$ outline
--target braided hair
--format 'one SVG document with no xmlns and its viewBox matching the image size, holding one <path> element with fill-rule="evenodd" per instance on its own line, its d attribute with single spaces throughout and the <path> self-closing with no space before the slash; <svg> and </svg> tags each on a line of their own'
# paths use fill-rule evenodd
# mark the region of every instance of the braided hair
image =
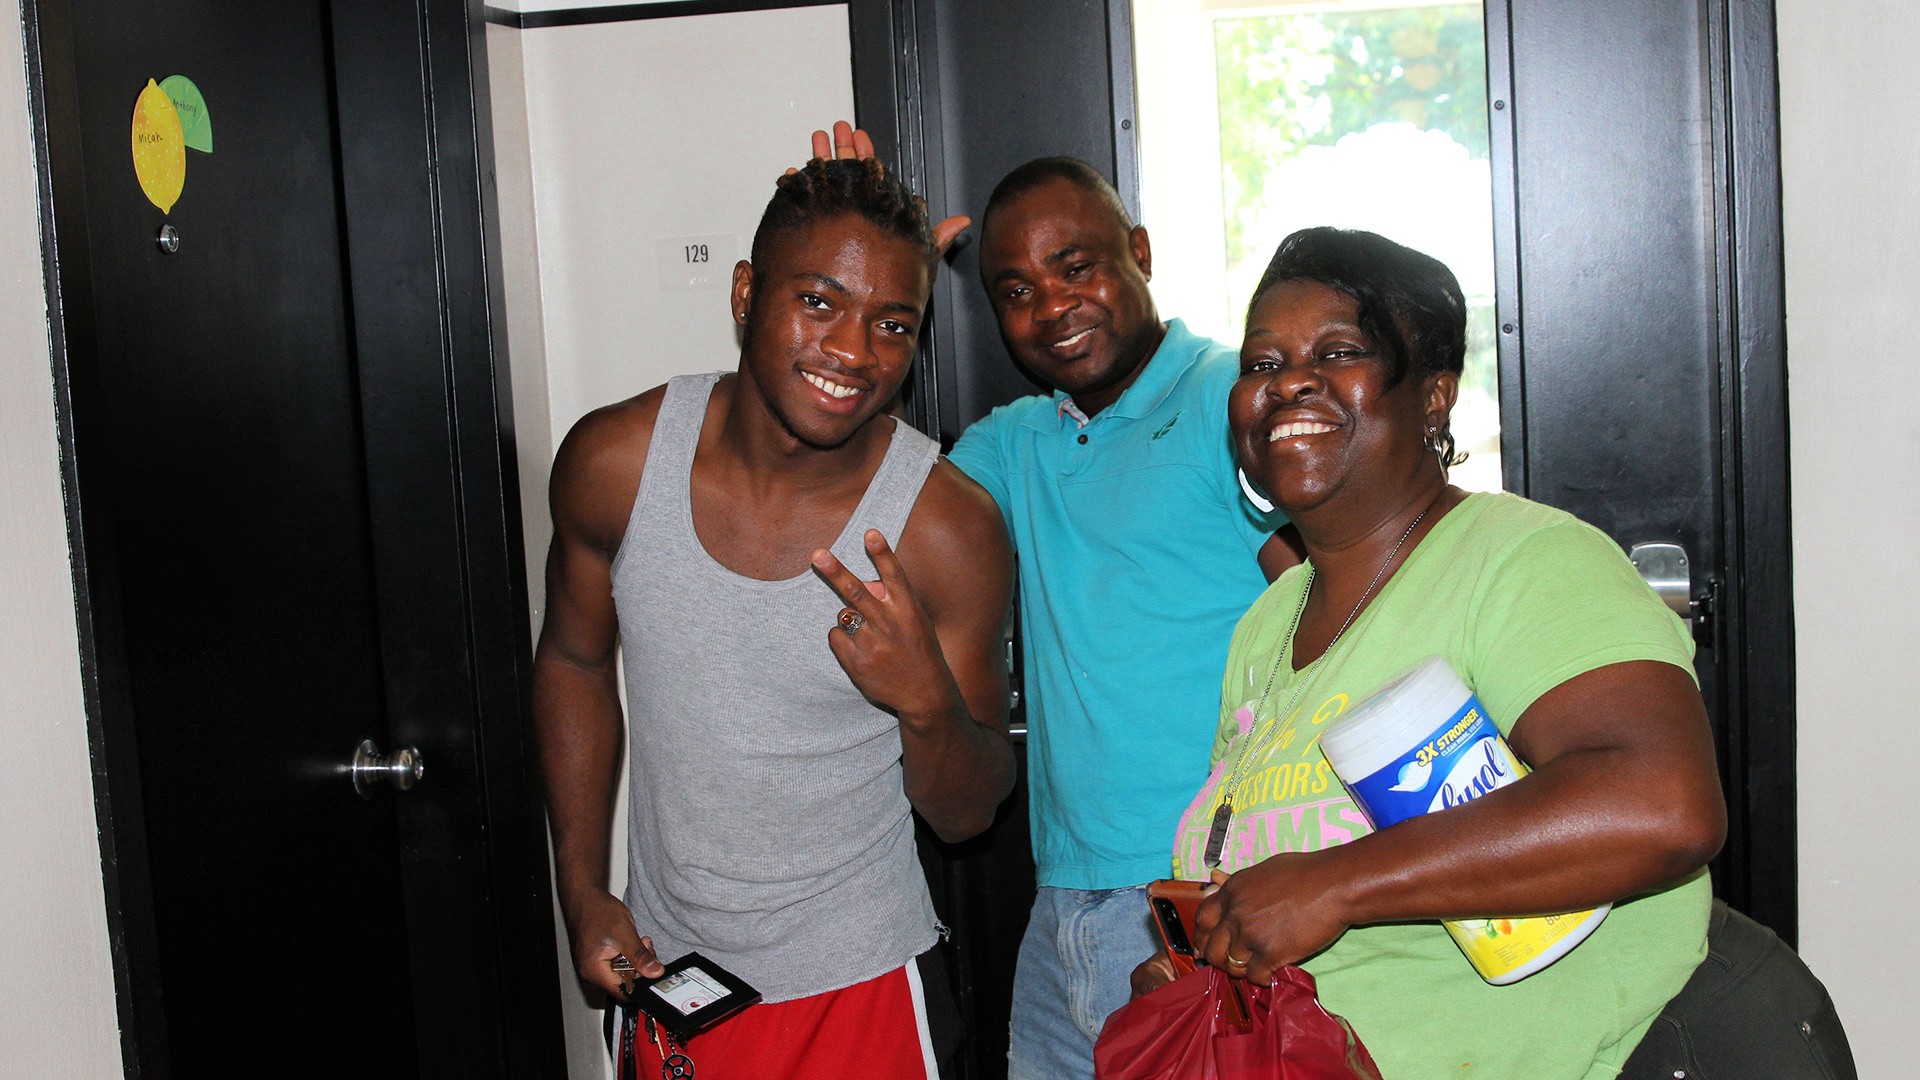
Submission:
<svg viewBox="0 0 1920 1080">
<path fill-rule="evenodd" d="M 874 159 L 814 159 L 801 169 L 780 179 L 754 234 L 750 256 L 757 286 L 761 282 L 773 248 L 784 238 L 828 218 L 849 214 L 858 216 L 889 235 L 914 242 L 922 248 L 930 268 L 935 262 L 935 243 L 924 200 L 913 193 Z"/>
</svg>

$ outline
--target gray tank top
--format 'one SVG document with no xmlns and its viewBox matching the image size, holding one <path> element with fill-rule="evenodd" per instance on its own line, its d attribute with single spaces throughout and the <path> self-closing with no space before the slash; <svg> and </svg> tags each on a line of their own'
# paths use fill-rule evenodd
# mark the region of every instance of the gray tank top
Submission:
<svg viewBox="0 0 1920 1080">
<path fill-rule="evenodd" d="M 779 582 L 739 576 L 713 559 L 695 534 L 690 495 L 690 468 L 717 373 L 673 379 L 667 386 L 627 529 L 612 566 L 612 588 L 620 625 L 629 721 L 629 879 L 624 901 L 664 962 L 696 949 L 755 986 L 772 1003 L 853 985 L 901 966 L 933 944 L 937 926 L 918 861 L 910 805 L 903 792 L 898 719 L 866 702 L 829 650 L 828 635 L 843 604 L 811 570 Z M 863 579 L 877 576 L 861 542 L 866 529 L 877 529 L 895 544 L 938 453 L 937 444 L 896 420 L 890 447 L 857 508 L 830 549 Z"/>
</svg>

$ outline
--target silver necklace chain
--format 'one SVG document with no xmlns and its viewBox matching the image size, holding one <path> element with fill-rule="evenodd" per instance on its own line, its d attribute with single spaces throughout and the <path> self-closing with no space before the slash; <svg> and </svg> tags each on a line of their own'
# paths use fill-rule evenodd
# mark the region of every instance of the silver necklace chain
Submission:
<svg viewBox="0 0 1920 1080">
<path fill-rule="evenodd" d="M 1403 532 L 1348 615 L 1320 655 L 1301 672 L 1294 691 L 1283 708 L 1276 713 L 1267 726 L 1276 727 L 1280 717 L 1288 715 L 1310 684 L 1319 667 L 1358 616 L 1410 535 L 1431 509 L 1437 499 L 1428 504 Z M 1254 732 L 1250 729 L 1240 753 L 1235 756 L 1233 768 L 1224 781 L 1222 802 L 1214 815 L 1203 860 L 1207 867 L 1218 867 L 1233 815 L 1232 794 L 1239 781 L 1243 767 L 1256 748 Z M 1269 696 L 1280 669 L 1288 655 L 1288 645 L 1295 636 L 1315 579 L 1315 569 L 1309 561 L 1301 598 L 1272 667 L 1265 687 L 1255 706 L 1254 715 L 1257 720 Z"/>
</svg>

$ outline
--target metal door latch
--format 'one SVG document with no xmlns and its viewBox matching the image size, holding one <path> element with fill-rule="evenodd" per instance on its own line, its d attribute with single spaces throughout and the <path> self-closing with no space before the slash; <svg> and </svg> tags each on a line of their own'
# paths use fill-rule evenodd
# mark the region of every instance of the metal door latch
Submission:
<svg viewBox="0 0 1920 1080">
<path fill-rule="evenodd" d="M 1713 618 L 1719 583 L 1718 579 L 1710 576 L 1702 590 L 1697 594 L 1692 590 L 1690 561 L 1684 547 L 1670 542 L 1647 542 L 1633 545 L 1629 552 L 1630 560 L 1658 597 L 1689 626 L 1698 645 L 1711 648 L 1714 642 Z"/>
</svg>

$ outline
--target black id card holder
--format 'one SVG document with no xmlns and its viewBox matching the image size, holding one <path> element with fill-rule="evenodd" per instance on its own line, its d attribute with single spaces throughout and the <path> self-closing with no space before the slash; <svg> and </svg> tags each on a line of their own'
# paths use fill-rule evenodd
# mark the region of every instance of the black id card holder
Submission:
<svg viewBox="0 0 1920 1080">
<path fill-rule="evenodd" d="M 631 996 L 632 1004 L 678 1041 L 684 1042 L 761 1000 L 761 994 L 743 980 L 696 952 L 691 952 L 666 965 L 662 977 L 636 984 Z"/>
</svg>

